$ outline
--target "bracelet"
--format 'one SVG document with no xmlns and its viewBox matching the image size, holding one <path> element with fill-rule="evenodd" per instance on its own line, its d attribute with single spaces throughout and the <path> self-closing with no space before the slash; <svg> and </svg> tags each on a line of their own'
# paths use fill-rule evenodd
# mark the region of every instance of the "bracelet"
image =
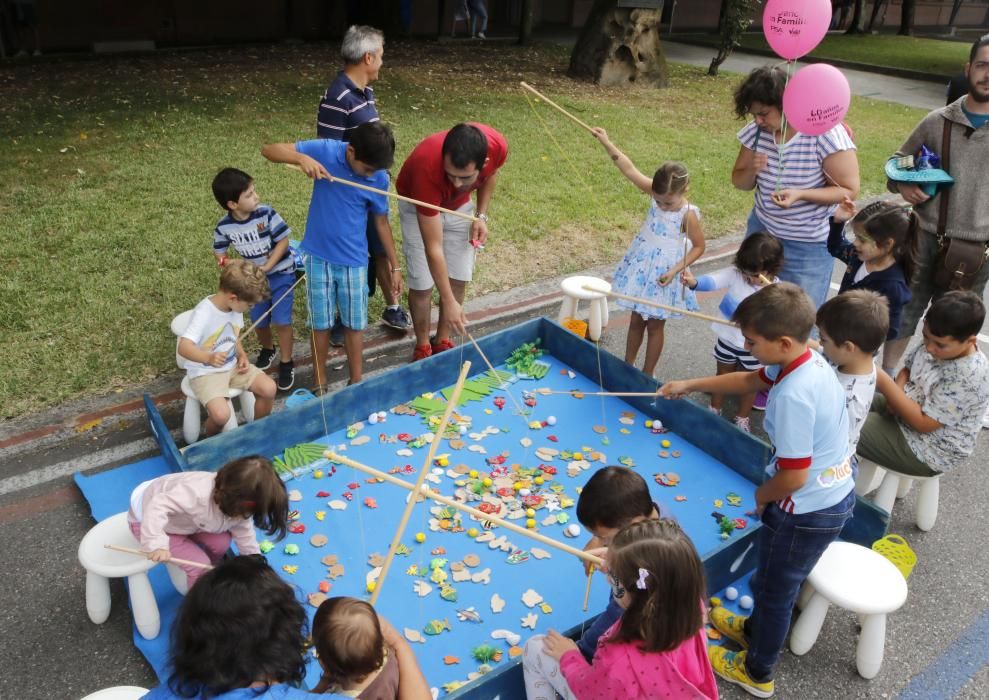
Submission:
<svg viewBox="0 0 989 700">
<path fill-rule="evenodd" d="M 402 268 L 398 267 L 400 268 L 391 268 L 391 272 L 402 272 Z"/>
</svg>

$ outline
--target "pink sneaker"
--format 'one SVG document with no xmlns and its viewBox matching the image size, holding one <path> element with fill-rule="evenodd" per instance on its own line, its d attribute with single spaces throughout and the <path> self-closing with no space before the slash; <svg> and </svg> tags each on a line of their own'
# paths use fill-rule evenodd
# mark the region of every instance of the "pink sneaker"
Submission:
<svg viewBox="0 0 989 700">
<path fill-rule="evenodd" d="M 735 425 L 742 431 L 747 433 L 751 433 L 750 419 L 747 417 L 742 417 L 736 416 L 734 420 Z"/>
</svg>

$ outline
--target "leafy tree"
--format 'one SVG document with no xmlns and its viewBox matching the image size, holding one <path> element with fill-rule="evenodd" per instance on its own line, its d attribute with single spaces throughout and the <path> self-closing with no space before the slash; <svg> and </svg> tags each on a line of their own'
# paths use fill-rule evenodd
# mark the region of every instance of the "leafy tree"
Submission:
<svg viewBox="0 0 989 700">
<path fill-rule="evenodd" d="M 718 50 L 709 67 L 708 75 L 717 77 L 719 67 L 740 44 L 741 35 L 752 25 L 754 11 L 760 0 L 723 0 L 721 7 L 721 18 L 719 28 L 720 41 Z"/>
</svg>

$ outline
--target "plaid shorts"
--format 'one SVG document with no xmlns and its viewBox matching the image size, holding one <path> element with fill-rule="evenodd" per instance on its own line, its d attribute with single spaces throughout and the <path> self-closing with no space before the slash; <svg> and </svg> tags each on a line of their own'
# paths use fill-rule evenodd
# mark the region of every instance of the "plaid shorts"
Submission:
<svg viewBox="0 0 989 700">
<path fill-rule="evenodd" d="M 368 300 L 367 267 L 352 267 L 334 264 L 310 255 L 305 255 L 304 259 L 306 272 L 308 279 L 308 296 L 311 318 L 311 325 L 314 330 L 328 330 L 333 324 L 336 309 L 339 308 L 342 324 L 352 330 L 359 331 L 365 329 L 368 323 Z"/>
</svg>

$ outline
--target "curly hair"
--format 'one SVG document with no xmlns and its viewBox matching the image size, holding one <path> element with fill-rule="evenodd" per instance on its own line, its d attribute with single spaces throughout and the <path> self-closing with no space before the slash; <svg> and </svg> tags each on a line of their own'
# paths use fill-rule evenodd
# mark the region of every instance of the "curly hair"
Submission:
<svg viewBox="0 0 989 700">
<path fill-rule="evenodd" d="M 736 116 L 743 119 L 748 113 L 752 104 L 756 102 L 782 110 L 783 93 L 786 85 L 786 74 L 780 68 L 773 66 L 762 66 L 752 70 L 734 92 L 734 105 Z"/>
<path fill-rule="evenodd" d="M 292 588 L 273 571 L 261 555 L 248 555 L 226 560 L 200 578 L 183 601 L 173 630 L 170 658 L 172 671 L 167 684 L 177 696 L 185 698 L 211 698 L 259 682 L 301 684 L 306 672 L 305 652 L 308 629 L 307 617 Z"/>
<path fill-rule="evenodd" d="M 245 260 L 238 259 L 228 262 L 224 267 L 220 276 L 219 289 L 236 295 L 239 300 L 254 304 L 271 297 L 270 287 L 267 276 L 258 266 Z"/>
</svg>

